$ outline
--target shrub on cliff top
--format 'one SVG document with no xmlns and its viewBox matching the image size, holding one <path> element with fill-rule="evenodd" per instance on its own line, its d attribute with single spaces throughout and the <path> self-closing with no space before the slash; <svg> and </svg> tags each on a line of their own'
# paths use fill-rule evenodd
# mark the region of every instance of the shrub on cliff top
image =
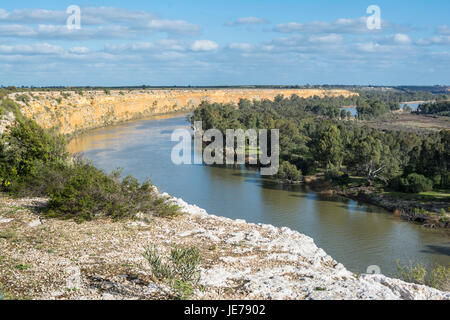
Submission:
<svg viewBox="0 0 450 320">
<path fill-rule="evenodd" d="M 0 109 L 0 115 L 3 114 L 5 114 L 11 112 L 13 113 L 16 119 L 22 119 L 22 115 L 20 111 L 20 106 L 12 100 L 8 98 L 1 100 Z"/>
<path fill-rule="evenodd" d="M 156 196 L 149 182 L 141 184 L 134 178 L 130 176 L 122 179 L 118 170 L 108 174 L 82 159 L 70 158 L 66 150 L 66 143 L 63 136 L 52 131 L 44 129 L 32 120 L 20 118 L 0 140 L 0 189 L 16 196 L 43 196 L 51 198 L 44 214 L 50 217 L 72 218 L 78 221 L 90 220 L 99 216 L 106 216 L 116 219 L 124 217 L 132 217 L 139 212 L 153 211 L 158 214 L 165 216 L 172 216 L 178 213 L 178 207 L 167 204 Z"/>
<path fill-rule="evenodd" d="M 199 267 L 202 260 L 202 257 L 199 250 L 194 247 L 182 247 L 174 246 L 170 253 L 170 257 L 165 259 L 161 255 L 159 251 L 156 247 L 150 247 L 146 249 L 144 256 L 148 261 L 151 267 L 153 275 L 159 280 L 167 283 L 172 287 L 176 294 L 175 298 L 180 299 L 188 299 L 192 294 L 196 286 L 197 287 L 200 280 L 200 271 Z"/>
<path fill-rule="evenodd" d="M 45 130 L 32 120 L 26 119 L 19 119 L 16 124 L 11 127 L 10 131 L 1 138 L 0 147 L 0 178 L 1 186 L 4 191 L 18 191 L 25 188 L 24 183 L 29 180 L 37 177 L 44 168 L 59 167 L 67 161 L 68 155 L 65 149 L 65 142 L 64 137 L 48 130 Z"/>
<path fill-rule="evenodd" d="M 424 264 L 411 262 L 407 265 L 401 265 L 397 260 L 398 277 L 404 281 L 419 284 L 425 285 L 441 290 L 446 291 L 450 290 L 450 264 L 446 266 L 442 265 L 436 265 L 428 268 L 423 265 Z"/>
<path fill-rule="evenodd" d="M 141 184 L 134 178 L 130 176 L 120 180 L 120 171 L 115 171 L 111 174 L 107 174 L 88 163 L 80 161 L 66 170 L 67 179 L 61 188 L 56 188 L 50 192 L 50 200 L 46 212 L 46 216 L 53 217 L 73 218 L 78 221 L 91 220 L 98 216 L 107 216 L 115 219 L 127 217 L 132 217 L 139 211 L 148 211 L 154 208 L 155 197 L 150 183 Z"/>
</svg>

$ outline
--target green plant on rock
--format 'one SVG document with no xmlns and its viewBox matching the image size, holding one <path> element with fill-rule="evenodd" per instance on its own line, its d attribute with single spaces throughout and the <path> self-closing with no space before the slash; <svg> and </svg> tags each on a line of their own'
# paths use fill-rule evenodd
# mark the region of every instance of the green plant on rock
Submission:
<svg viewBox="0 0 450 320">
<path fill-rule="evenodd" d="M 149 262 L 153 274 L 159 281 L 163 281 L 169 284 L 176 293 L 175 299 L 187 299 L 193 294 L 194 290 L 198 286 L 200 279 L 200 273 L 199 266 L 202 260 L 202 257 L 198 249 L 194 247 L 184 247 L 174 246 L 172 249 L 168 258 L 163 258 L 156 247 L 150 247 L 145 250 L 144 256 Z"/>
<path fill-rule="evenodd" d="M 19 101 L 24 103 L 27 104 L 29 103 L 31 99 L 29 98 L 31 97 L 26 94 L 20 94 L 15 97 L 16 101 Z"/>
<path fill-rule="evenodd" d="M 408 265 L 401 265 L 398 260 L 397 263 L 398 277 L 404 281 L 419 284 L 425 285 L 436 288 L 440 290 L 448 291 L 450 288 L 450 264 L 446 266 L 440 265 L 435 265 L 428 268 L 422 263 L 415 263 L 410 261 Z"/>
</svg>

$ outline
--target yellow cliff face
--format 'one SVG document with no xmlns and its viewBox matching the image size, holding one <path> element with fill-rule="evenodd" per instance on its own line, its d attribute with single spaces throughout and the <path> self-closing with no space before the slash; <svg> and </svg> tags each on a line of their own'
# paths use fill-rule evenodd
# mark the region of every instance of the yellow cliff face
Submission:
<svg viewBox="0 0 450 320">
<path fill-rule="evenodd" d="M 31 99 L 27 103 L 19 102 L 22 106 L 22 113 L 26 116 L 33 118 L 42 126 L 46 128 L 57 128 L 61 133 L 70 134 L 119 122 L 140 118 L 147 116 L 194 109 L 203 101 L 222 103 L 237 103 L 241 99 L 258 100 L 267 99 L 272 100 L 279 94 L 289 97 L 295 94 L 300 97 L 325 96 L 342 96 L 346 97 L 357 94 L 346 90 L 293 89 L 174 89 L 170 90 L 114 90 L 110 92 L 98 91 L 84 91 L 80 93 L 73 91 L 34 92 L 28 93 Z M 20 93 L 11 94 L 12 100 Z"/>
</svg>

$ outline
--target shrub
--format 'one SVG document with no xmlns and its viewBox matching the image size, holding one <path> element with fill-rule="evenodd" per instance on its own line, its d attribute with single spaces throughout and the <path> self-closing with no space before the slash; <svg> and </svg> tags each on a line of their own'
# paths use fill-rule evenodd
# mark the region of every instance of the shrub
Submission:
<svg viewBox="0 0 450 320">
<path fill-rule="evenodd" d="M 180 207 L 167 201 L 170 198 L 166 198 L 160 197 L 156 199 L 155 200 L 153 204 L 154 206 L 155 215 L 160 217 L 169 218 L 173 218 L 180 215 L 181 214 Z"/>
<path fill-rule="evenodd" d="M 433 181 L 429 179 L 422 175 L 414 173 L 410 173 L 406 178 L 402 178 L 400 179 L 400 183 L 402 190 L 408 192 L 413 193 L 417 193 L 421 192 L 430 191 L 433 189 Z"/>
<path fill-rule="evenodd" d="M 348 184 L 350 180 L 349 175 L 339 170 L 338 166 L 332 165 L 334 164 L 329 163 L 326 168 L 325 173 L 325 178 L 328 180 L 340 185 L 344 185 Z"/>
<path fill-rule="evenodd" d="M 398 274 L 399 278 L 407 282 L 421 284 L 436 288 L 440 290 L 447 291 L 450 289 L 450 265 L 446 266 L 439 265 L 435 265 L 427 269 L 423 264 L 419 263 L 414 263 L 410 261 L 408 265 L 402 266 L 397 260 L 397 266 Z"/>
<path fill-rule="evenodd" d="M 17 95 L 15 99 L 17 100 L 15 101 L 20 101 L 26 104 L 30 101 L 30 97 L 26 94 L 19 94 L 21 95 Z"/>
<path fill-rule="evenodd" d="M 6 191 L 11 191 L 21 186 L 24 181 L 34 177 L 39 173 L 43 166 L 49 167 L 61 165 L 67 160 L 68 155 L 65 149 L 66 144 L 63 136 L 56 134 L 51 131 L 45 130 L 32 120 L 26 119 L 20 119 L 17 124 L 12 126 L 9 133 L 3 136 L 0 145 L 0 180 L 2 188 Z"/>
<path fill-rule="evenodd" d="M 302 180 L 303 176 L 301 170 L 297 169 L 297 167 L 289 162 L 285 161 L 280 164 L 279 171 L 278 170 L 277 178 L 285 182 L 292 183 L 297 182 Z"/>
<path fill-rule="evenodd" d="M 100 216 L 106 216 L 115 219 L 127 217 L 133 217 L 139 212 L 144 212 L 149 211 L 155 207 L 154 202 L 156 197 L 149 182 L 141 184 L 134 178 L 130 176 L 120 180 L 120 171 L 116 171 L 108 175 L 101 170 L 96 168 L 91 164 L 81 161 L 79 161 L 72 166 L 67 168 L 65 172 L 66 180 L 61 185 L 50 190 L 50 200 L 45 215 L 49 217 L 53 217 L 72 218 L 79 221 L 91 220 Z"/>
<path fill-rule="evenodd" d="M 176 298 L 181 299 L 187 299 L 192 295 L 194 288 L 198 285 L 200 278 L 200 273 L 199 266 L 202 260 L 202 257 L 198 249 L 194 247 L 181 247 L 175 246 L 170 253 L 170 257 L 165 261 L 156 247 L 150 247 L 145 250 L 144 257 L 149 261 L 153 274 L 158 280 L 166 282 L 173 288 L 176 293 Z"/>
<path fill-rule="evenodd" d="M 141 184 L 134 178 L 130 176 L 121 179 L 119 170 L 108 174 L 96 168 L 91 164 L 81 159 L 70 159 L 66 149 L 66 143 L 63 136 L 42 128 L 32 120 L 24 119 L 18 121 L 2 139 L 0 145 L 0 186 L 2 190 L 17 196 L 25 195 L 30 196 L 48 196 L 50 200 L 44 214 L 49 217 L 73 218 L 78 221 L 90 220 L 99 216 L 106 216 L 116 219 L 127 217 L 133 217 L 140 212 L 155 211 L 158 215 L 170 217 L 179 214 L 179 208 L 156 196 L 149 182 Z"/>
<path fill-rule="evenodd" d="M 1 100 L 0 109 L 0 114 L 5 114 L 9 112 L 12 112 L 14 115 L 16 119 L 22 119 L 22 115 L 20 111 L 20 106 L 12 100 L 8 98 Z"/>
</svg>

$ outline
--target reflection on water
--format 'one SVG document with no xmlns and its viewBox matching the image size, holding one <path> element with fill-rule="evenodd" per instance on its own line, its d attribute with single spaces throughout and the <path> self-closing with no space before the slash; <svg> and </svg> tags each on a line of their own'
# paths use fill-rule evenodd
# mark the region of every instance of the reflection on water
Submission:
<svg viewBox="0 0 450 320">
<path fill-rule="evenodd" d="M 124 169 L 124 174 L 131 174 L 142 180 L 149 178 L 160 189 L 205 209 L 212 214 L 281 226 L 286 226 L 312 237 L 318 245 L 334 258 L 356 272 L 365 272 L 368 265 L 379 265 L 384 274 L 392 274 L 395 270 L 395 258 L 406 264 L 410 260 L 421 261 L 428 264 L 437 263 L 445 264 L 450 262 L 450 241 L 446 231 L 425 229 L 420 226 L 403 221 L 376 207 L 360 204 L 351 200 L 317 194 L 301 186 L 282 186 L 260 176 L 257 171 L 240 167 L 220 167 L 197 165 L 173 165 L 170 159 L 171 149 L 177 143 L 169 141 L 173 129 L 189 127 L 184 115 L 176 118 L 162 118 L 132 122 L 96 130 L 82 135 L 73 140 L 70 145 L 71 152 L 82 152 L 98 166 L 108 171 L 120 167 Z"/>
</svg>

